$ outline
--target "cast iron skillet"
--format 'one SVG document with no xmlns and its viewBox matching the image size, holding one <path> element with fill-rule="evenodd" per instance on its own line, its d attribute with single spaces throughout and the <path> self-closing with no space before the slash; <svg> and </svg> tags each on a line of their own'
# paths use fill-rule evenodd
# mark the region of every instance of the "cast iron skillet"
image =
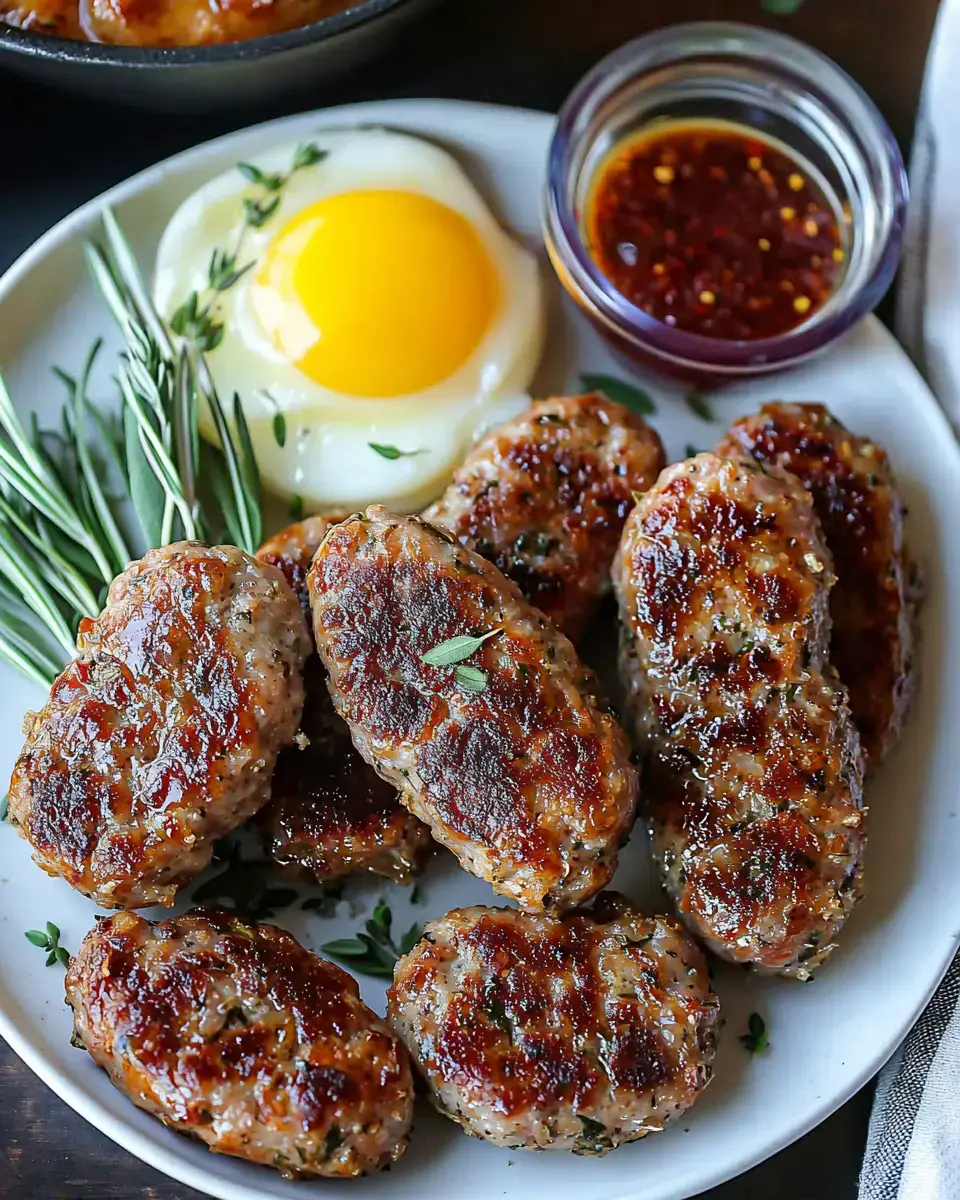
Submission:
<svg viewBox="0 0 960 1200">
<path fill-rule="evenodd" d="M 0 65 L 38 80 L 103 99 L 173 111 L 193 112 L 260 102 L 316 86 L 377 53 L 404 22 L 426 8 L 433 0 L 360 0 L 351 7 L 305 27 L 246 41 L 198 47 L 151 49 L 80 42 L 0 25 Z"/>
</svg>

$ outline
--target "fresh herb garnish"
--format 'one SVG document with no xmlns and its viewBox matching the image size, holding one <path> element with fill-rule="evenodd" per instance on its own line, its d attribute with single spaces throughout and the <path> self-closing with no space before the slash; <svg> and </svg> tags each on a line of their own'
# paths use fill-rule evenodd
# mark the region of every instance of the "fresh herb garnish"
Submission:
<svg viewBox="0 0 960 1200">
<path fill-rule="evenodd" d="M 413 924 L 402 937 L 397 945 L 392 938 L 392 912 L 382 897 L 376 905 L 372 917 L 365 922 L 365 931 L 358 932 L 355 938 L 338 939 L 322 945 L 321 950 L 334 959 L 342 960 L 354 970 L 374 977 L 393 978 L 395 962 L 411 950 L 421 938 L 423 927 L 418 924 Z"/>
<path fill-rule="evenodd" d="M 491 1022 L 512 1039 L 513 1033 L 513 1026 L 507 1014 L 504 1002 L 499 997 L 491 996 L 484 999 L 483 1009 Z"/>
<path fill-rule="evenodd" d="M 325 1157 L 329 1159 L 335 1152 L 344 1143 L 344 1137 L 338 1125 L 332 1124 L 325 1135 L 324 1144 Z"/>
<path fill-rule="evenodd" d="M 0 800 L 0 822 L 3 822 L 7 820 L 9 809 L 9 795 L 7 792 Z"/>
<path fill-rule="evenodd" d="M 328 152 L 321 149 L 314 143 L 305 143 L 298 146 L 295 152 L 292 164 L 293 172 L 315 165 L 324 159 Z"/>
<path fill-rule="evenodd" d="M 404 457 L 410 457 L 419 455 L 427 452 L 424 448 L 409 451 L 405 451 L 400 449 L 394 445 L 369 442 L 368 447 L 383 458 L 392 461 Z"/>
<path fill-rule="evenodd" d="M 697 456 L 701 451 L 691 443 L 687 443 L 685 447 L 685 457 L 689 459 Z"/>
<path fill-rule="evenodd" d="M 280 448 L 284 447 L 286 441 L 287 429 L 285 416 L 283 412 L 279 411 L 273 416 L 272 428 L 275 441 Z"/>
<path fill-rule="evenodd" d="M 410 905 L 418 905 L 421 899 L 421 887 L 418 881 L 412 886 L 409 896 Z"/>
<path fill-rule="evenodd" d="M 459 663 L 474 653 L 487 640 L 503 631 L 500 627 L 478 636 L 462 635 L 451 638 L 426 651 L 421 657 L 422 661 L 432 666 L 444 666 Z"/>
<path fill-rule="evenodd" d="M 608 399 L 622 404 L 633 411 L 645 416 L 655 414 L 657 410 L 655 402 L 646 391 L 636 386 L 606 374 L 584 373 L 581 377 L 581 384 L 586 391 L 595 391 L 603 393 Z"/>
<path fill-rule="evenodd" d="M 202 292 L 192 291 L 171 317 L 169 322 L 171 330 L 204 353 L 213 351 L 221 342 L 225 328 L 215 312 L 219 295 L 228 290 L 255 264 L 252 260 L 238 267 L 247 230 L 262 228 L 277 211 L 284 187 L 295 172 L 321 161 L 327 153 L 312 143 L 297 147 L 288 174 L 266 173 L 252 163 L 240 162 L 236 168 L 250 183 L 261 189 L 259 196 L 243 198 L 243 221 L 232 251 L 214 248 L 208 269 L 207 286 Z"/>
<path fill-rule="evenodd" d="M 701 420 L 707 422 L 713 422 L 715 419 L 708 397 L 699 391 L 694 390 L 687 393 L 685 397 L 685 402 L 688 408 Z"/>
<path fill-rule="evenodd" d="M 764 1019 L 757 1013 L 753 1011 L 748 1018 L 748 1033 L 740 1036 L 740 1041 L 747 1051 L 752 1054 L 757 1054 L 769 1047 L 769 1041 L 766 1035 L 766 1028 Z"/>
<path fill-rule="evenodd" d="M 146 549 L 182 538 L 217 539 L 224 525 L 236 544 L 252 553 L 261 541 L 259 474 L 239 400 L 233 398 L 233 433 L 201 356 L 195 351 L 176 353 L 148 294 L 131 251 L 110 210 L 103 211 L 105 244 L 84 247 L 89 269 L 122 333 L 126 348 L 116 373 L 121 403 L 119 419 L 102 414 L 88 399 L 89 378 L 100 343 L 96 344 L 76 377 L 58 371 L 68 390 L 61 432 L 41 431 L 35 420 L 25 429 L 0 379 L 0 658 L 47 688 L 75 651 L 75 633 L 80 619 L 98 615 L 107 584 Z M 221 447 L 200 443 L 199 414 L 204 405 L 210 410 Z M 198 479 L 211 479 L 213 496 L 200 501 Z M 136 526 L 126 523 L 123 502 L 128 500 L 136 516 Z M 217 258 L 217 272 L 229 267 Z"/>
<path fill-rule="evenodd" d="M 482 670 L 464 665 L 457 665 L 454 669 L 454 679 L 460 689 L 468 694 L 477 694 L 485 690 L 488 682 L 488 674 Z"/>
<path fill-rule="evenodd" d="M 582 1133 L 575 1141 L 575 1149 L 581 1152 L 598 1152 L 609 1148 L 611 1144 L 610 1138 L 606 1127 L 603 1123 L 581 1114 L 577 1114 L 582 1126 Z"/>
<path fill-rule="evenodd" d="M 289 513 L 293 521 L 301 521 L 304 516 L 304 504 L 302 496 L 295 494 L 290 498 Z"/>
<path fill-rule="evenodd" d="M 48 956 L 45 965 L 49 967 L 57 963 L 65 967 L 69 965 L 70 957 L 69 953 L 60 943 L 60 929 L 48 920 L 45 927 L 45 931 L 31 930 L 26 932 L 25 936 L 31 944 L 48 952 Z"/>
</svg>

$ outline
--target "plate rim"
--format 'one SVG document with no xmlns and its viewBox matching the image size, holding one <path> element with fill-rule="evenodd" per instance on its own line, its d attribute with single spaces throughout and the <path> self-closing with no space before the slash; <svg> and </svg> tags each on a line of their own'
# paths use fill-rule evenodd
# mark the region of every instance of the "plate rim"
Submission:
<svg viewBox="0 0 960 1200">
<path fill-rule="evenodd" d="M 556 115 L 542 110 L 477 101 L 436 98 L 401 98 L 365 101 L 295 113 L 246 126 L 180 151 L 110 186 L 63 217 L 20 254 L 0 278 L 0 311 L 16 287 L 52 252 L 81 234 L 82 227 L 106 205 L 122 203 L 162 183 L 169 169 L 199 165 L 208 155 L 246 141 L 251 136 L 317 121 L 317 127 L 336 127 L 341 118 L 361 117 L 401 123 L 414 114 L 458 113 L 514 119 L 548 128 L 555 124 Z M 253 1183 L 218 1179 L 184 1157 L 172 1155 L 120 1116 L 115 1116 L 87 1091 L 46 1058 L 33 1028 L 24 1031 L 6 1007 L 0 990 L 0 1036 L 33 1073 L 74 1111 L 116 1144 L 167 1177 L 220 1200 L 262 1200 L 263 1193 Z M 717 1187 L 753 1168 L 797 1141 L 832 1115 L 881 1070 L 911 1031 L 941 983 L 960 946 L 960 928 L 949 941 L 933 981 L 910 1014 L 909 1021 L 885 1040 L 869 1065 L 782 1135 L 750 1143 L 750 1147 L 707 1179 L 696 1183 L 696 1192 L 689 1191 L 687 1184 L 659 1192 L 656 1200 L 683 1200 L 706 1188 Z M 960 445 L 942 408 L 926 382 L 892 332 L 871 313 L 857 328 L 874 341 L 893 345 L 915 377 L 918 392 L 925 393 L 929 419 L 939 427 L 960 468 Z M 617 1190 L 617 1200 L 648 1200 L 649 1184 L 635 1191 Z M 315 1179 L 314 1186 L 329 1182 Z"/>
</svg>

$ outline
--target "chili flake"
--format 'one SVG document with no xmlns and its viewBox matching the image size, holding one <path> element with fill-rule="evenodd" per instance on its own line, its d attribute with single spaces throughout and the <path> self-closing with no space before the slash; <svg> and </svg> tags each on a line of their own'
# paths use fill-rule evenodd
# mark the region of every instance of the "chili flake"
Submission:
<svg viewBox="0 0 960 1200">
<path fill-rule="evenodd" d="M 778 336 L 811 319 L 832 294 L 842 274 L 845 257 L 838 214 L 809 166 L 748 128 L 729 123 L 663 122 L 614 148 L 594 179 L 586 213 L 587 242 L 595 263 L 619 292 L 654 318 L 679 329 L 725 340 L 751 340 Z"/>
</svg>

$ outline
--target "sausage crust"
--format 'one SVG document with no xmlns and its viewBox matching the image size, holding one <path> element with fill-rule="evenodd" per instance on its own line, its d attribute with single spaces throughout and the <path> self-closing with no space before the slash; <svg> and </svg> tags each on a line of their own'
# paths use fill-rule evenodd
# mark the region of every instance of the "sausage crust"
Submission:
<svg viewBox="0 0 960 1200">
<path fill-rule="evenodd" d="M 352 1176 L 395 1162 L 406 1148 L 413 1107 L 412 1075 L 404 1046 L 361 1000 L 356 982 L 341 968 L 306 951 L 291 935 L 272 925 L 248 925 L 229 912 L 200 910 L 155 924 L 128 912 L 100 922 L 85 938 L 66 975 L 66 1000 L 73 1009 L 76 1042 L 82 1044 L 122 1093 L 172 1128 L 202 1140 L 213 1150 L 279 1169 L 287 1177 Z"/>
<path fill-rule="evenodd" d="M 281 752 L 273 778 L 270 802 L 260 812 L 258 822 L 267 835 L 269 851 L 277 864 L 297 874 L 310 873 L 322 882 L 366 869 L 403 884 L 411 881 L 422 869 L 432 845 L 429 830 L 403 807 L 395 788 L 381 778 L 353 747 L 347 726 L 335 711 L 327 689 L 326 671 L 314 653 L 304 667 L 305 700 L 301 731 L 309 744 L 290 747 Z M 301 601 L 306 618 L 311 621 L 305 574 L 326 531 L 340 518 L 316 515 L 284 528 L 261 546 L 256 556 L 280 569 Z"/>
<path fill-rule="evenodd" d="M 687 925 L 720 957 L 804 979 L 831 951 L 833 938 L 859 897 L 863 844 L 861 755 L 844 688 L 827 660 L 832 563 L 808 494 L 794 477 L 773 467 L 703 454 L 667 469 L 628 519 L 614 575 L 623 621 L 622 674 L 636 720 L 637 737 L 649 756 L 648 797 L 653 844 L 667 888 Z"/>
<path fill-rule="evenodd" d="M 822 404 L 771 404 L 735 422 L 716 450 L 722 456 L 748 455 L 761 462 L 775 464 L 797 476 L 810 492 L 836 567 L 837 581 L 829 599 L 833 627 L 831 659 L 849 692 L 851 708 L 868 766 L 875 766 L 884 758 L 899 737 L 914 690 L 913 629 L 918 588 L 916 567 L 910 562 L 903 536 L 903 507 L 886 453 L 873 442 L 850 433 Z"/>
<path fill-rule="evenodd" d="M 329 672 L 332 698 L 363 756 L 400 789 L 403 802 L 467 868 L 530 910 L 571 908 L 600 890 L 613 874 L 619 845 L 634 819 L 637 782 L 624 733 L 596 697 L 596 680 L 578 659 L 570 642 L 492 565 L 417 518 L 399 517 L 376 505 L 332 529 L 315 556 L 308 577 L 317 649 Z M 436 666 L 423 662 L 423 655 L 451 638 L 497 631 L 461 664 Z M 463 667 L 475 674 L 464 684 Z"/>
<path fill-rule="evenodd" d="M 47 706 L 25 718 L 26 743 L 14 770 L 10 791 L 10 816 L 31 845 L 35 862 L 108 908 L 172 904 L 177 889 L 208 865 L 215 841 L 247 820 L 265 802 L 278 752 L 295 734 L 303 705 L 301 668 L 309 646 L 309 635 L 296 599 L 280 573 L 234 547 L 208 547 L 197 542 L 182 542 L 149 552 L 114 580 L 101 616 L 80 623 L 77 659 L 55 680 Z"/>
<path fill-rule="evenodd" d="M 610 570 L 626 516 L 634 505 L 633 495 L 650 487 L 666 462 L 659 436 L 637 415 L 597 393 L 536 401 L 524 412 L 490 432 L 471 451 L 441 498 L 423 513 L 424 519 L 451 532 L 456 540 L 494 563 L 568 636 L 578 641 L 603 595 L 610 591 Z"/>
<path fill-rule="evenodd" d="M 695 1101 L 710 1080 L 720 1013 L 702 952 L 672 917 L 647 917 L 602 895 L 596 911 L 577 912 L 562 919 L 479 906 L 454 911 L 427 925 L 423 939 L 398 965 L 388 996 L 388 1015 L 426 1081 L 435 1106 L 475 1136 L 512 1149 L 564 1150 L 596 1156 L 664 1127 Z"/>
</svg>

